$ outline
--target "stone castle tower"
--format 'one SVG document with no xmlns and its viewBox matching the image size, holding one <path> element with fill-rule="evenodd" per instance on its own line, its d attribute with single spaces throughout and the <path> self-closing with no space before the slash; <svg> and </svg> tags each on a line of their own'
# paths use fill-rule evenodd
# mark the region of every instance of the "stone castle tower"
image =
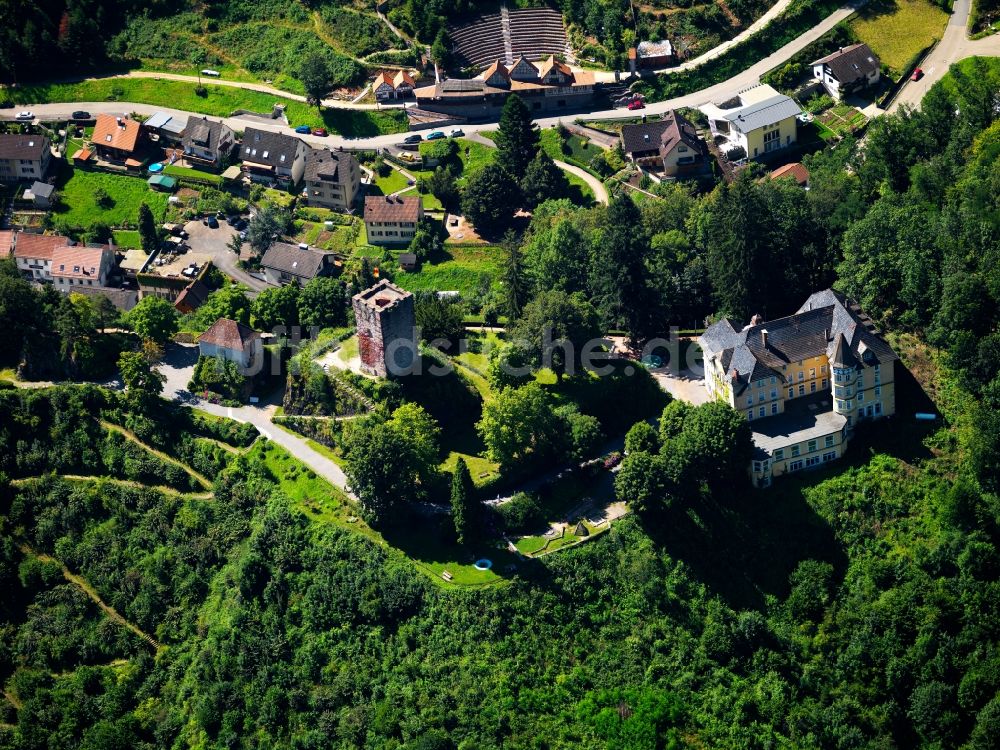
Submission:
<svg viewBox="0 0 1000 750">
<path fill-rule="evenodd" d="M 362 369 L 366 372 L 381 377 L 409 375 L 414 366 L 417 355 L 416 327 L 413 295 L 386 280 L 382 280 L 368 289 L 354 296 L 352 300 Z"/>
</svg>

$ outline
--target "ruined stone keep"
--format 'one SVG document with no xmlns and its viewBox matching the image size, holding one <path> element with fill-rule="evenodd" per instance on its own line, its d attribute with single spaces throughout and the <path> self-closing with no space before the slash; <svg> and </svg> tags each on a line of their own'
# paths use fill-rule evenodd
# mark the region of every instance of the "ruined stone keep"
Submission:
<svg viewBox="0 0 1000 750">
<path fill-rule="evenodd" d="M 416 328 L 413 295 L 386 280 L 382 280 L 368 289 L 354 296 L 352 300 L 362 369 L 366 372 L 381 377 L 406 375 L 412 371 L 417 351 Z"/>
</svg>

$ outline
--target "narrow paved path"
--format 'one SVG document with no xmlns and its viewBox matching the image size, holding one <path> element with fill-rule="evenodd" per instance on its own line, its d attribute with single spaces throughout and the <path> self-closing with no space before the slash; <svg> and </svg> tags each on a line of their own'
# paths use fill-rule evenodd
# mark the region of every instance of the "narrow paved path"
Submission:
<svg viewBox="0 0 1000 750">
<path fill-rule="evenodd" d="M 261 435 L 278 444 L 300 461 L 351 498 L 356 499 L 355 495 L 350 491 L 348 479 L 341 468 L 333 461 L 309 446 L 305 439 L 278 427 L 272 421 L 277 407 L 276 403 L 265 403 L 235 407 L 226 407 L 195 398 L 187 389 L 198 354 L 198 346 L 174 344 L 169 346 L 158 369 L 166 378 L 163 397 L 210 414 L 254 425 Z"/>
<path fill-rule="evenodd" d="M 65 579 L 80 588 L 104 613 L 111 620 L 125 627 L 150 645 L 157 651 L 163 648 L 156 640 L 136 626 L 128 621 L 112 607 L 104 602 L 99 595 L 90 585 L 87 581 L 80 576 L 71 572 L 64 564 L 49 555 L 37 552 L 26 544 L 20 544 L 19 548 L 23 554 L 31 556 L 43 562 L 55 563 L 59 565 Z"/>
<path fill-rule="evenodd" d="M 353 499 L 357 499 L 349 487 L 349 482 L 343 470 L 333 461 L 309 446 L 305 439 L 285 429 L 281 429 L 271 421 L 276 407 L 271 406 L 259 407 L 255 406 L 225 407 L 205 402 L 191 405 L 212 415 L 225 417 L 241 422 L 253 424 L 263 436 L 276 443 L 286 450 L 294 457 Z"/>
<path fill-rule="evenodd" d="M 609 195 L 602 181 L 580 167 L 558 160 L 554 160 L 555 165 L 561 169 L 582 179 L 591 189 L 595 195 L 595 199 L 599 202 L 606 205 L 609 203 Z"/>
</svg>

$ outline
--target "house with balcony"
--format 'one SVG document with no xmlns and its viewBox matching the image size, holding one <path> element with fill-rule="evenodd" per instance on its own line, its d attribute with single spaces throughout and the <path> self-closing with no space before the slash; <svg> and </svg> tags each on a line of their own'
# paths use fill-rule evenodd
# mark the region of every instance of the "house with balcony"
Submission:
<svg viewBox="0 0 1000 750">
<path fill-rule="evenodd" d="M 834 99 L 840 100 L 843 96 L 858 92 L 879 82 L 881 74 L 881 62 L 867 44 L 860 43 L 838 49 L 838 51 L 812 62 L 813 76 Z"/>
<path fill-rule="evenodd" d="M 802 113 L 799 105 L 789 97 L 779 93 L 769 85 L 758 84 L 742 90 L 718 103 L 705 104 L 700 109 L 708 119 L 712 137 L 719 150 L 733 162 L 742 158 L 755 159 L 790 146 L 797 141 L 797 117 Z"/>
<path fill-rule="evenodd" d="M 356 158 L 351 154 L 344 152 L 335 153 L 326 148 L 311 148 L 305 158 L 303 196 L 309 206 L 316 206 L 342 211 L 353 207 L 360 190 L 360 169 Z"/>
<path fill-rule="evenodd" d="M 637 165 L 662 173 L 666 177 L 676 177 L 694 176 L 708 172 L 710 168 L 708 149 L 692 124 L 676 111 L 672 110 L 665 114 L 661 120 L 653 120 L 638 124 L 627 124 L 622 126 L 621 135 L 622 148 L 627 158 Z"/>
<path fill-rule="evenodd" d="M 131 168 L 139 168 L 142 164 L 139 150 L 143 140 L 143 127 L 138 121 L 124 115 L 97 114 L 95 124 L 91 138 L 91 142 L 99 158 L 112 163 L 124 165 Z"/>
<path fill-rule="evenodd" d="M 310 148 L 301 140 L 289 135 L 249 127 L 245 129 L 240 149 L 240 154 L 243 164 L 243 169 L 251 181 L 284 186 L 298 184 L 302 179 L 305 167 L 306 155 Z"/>
<path fill-rule="evenodd" d="M 185 160 L 197 166 L 202 166 L 213 170 L 218 169 L 231 153 L 235 142 L 234 132 L 222 122 L 210 120 L 205 117 L 193 117 L 188 120 L 182 141 Z"/>
<path fill-rule="evenodd" d="M 749 471 L 755 486 L 764 487 L 783 474 L 817 467 L 842 457 L 855 430 L 865 422 L 895 414 L 894 368 L 898 357 L 869 318 L 857 304 L 831 288 L 811 295 L 794 315 L 765 322 L 758 315 L 740 329 L 728 318 L 711 325 L 698 340 L 704 354 L 705 386 L 710 396 L 744 413 L 751 424 L 755 451 Z"/>
</svg>

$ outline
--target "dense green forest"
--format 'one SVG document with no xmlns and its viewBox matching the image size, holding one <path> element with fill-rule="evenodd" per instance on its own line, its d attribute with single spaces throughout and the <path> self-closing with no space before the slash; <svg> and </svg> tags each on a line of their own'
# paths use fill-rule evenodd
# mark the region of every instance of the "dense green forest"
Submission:
<svg viewBox="0 0 1000 750">
<path fill-rule="evenodd" d="M 248 429 L 148 400 L 132 377 L 124 395 L 93 386 L 0 390 L 0 748 L 462 748 L 993 748 L 1000 733 L 1000 466 L 1000 278 L 997 267 L 1000 178 L 997 67 L 969 60 L 929 93 L 921 110 L 877 119 L 861 148 L 851 141 L 810 159 L 811 190 L 743 177 L 700 199 L 672 187 L 636 206 L 619 199 L 606 209 L 580 210 L 560 201 L 541 205 L 522 243 L 511 242 L 511 258 L 523 267 L 524 285 L 513 299 L 524 327 L 557 305 L 580 327 L 618 325 L 642 339 L 658 320 L 696 321 L 711 313 L 784 315 L 816 288 L 832 283 L 855 298 L 886 329 L 913 376 L 899 389 L 898 415 L 859 434 L 844 461 L 754 492 L 728 474 L 701 475 L 697 493 L 665 496 L 654 482 L 636 512 L 593 541 L 538 560 L 520 560 L 500 584 L 469 591 L 447 586 L 357 527 L 302 513 L 285 477 L 267 468 L 267 443 Z M 34 291 L 5 263 L 0 269 L 1 364 L 33 363 L 73 376 L 104 326 L 97 313 L 79 300 Z M 678 421 L 674 401 L 657 432 L 693 444 L 716 407 Z M 398 408 L 388 421 L 370 425 L 372 454 L 407 430 Z M 394 534 L 419 533 L 400 501 Z M 931 409 L 941 418 L 918 427 L 912 412 Z M 656 432 L 630 439 L 655 447 Z M 613 232 L 624 220 L 644 231 Z"/>
</svg>

